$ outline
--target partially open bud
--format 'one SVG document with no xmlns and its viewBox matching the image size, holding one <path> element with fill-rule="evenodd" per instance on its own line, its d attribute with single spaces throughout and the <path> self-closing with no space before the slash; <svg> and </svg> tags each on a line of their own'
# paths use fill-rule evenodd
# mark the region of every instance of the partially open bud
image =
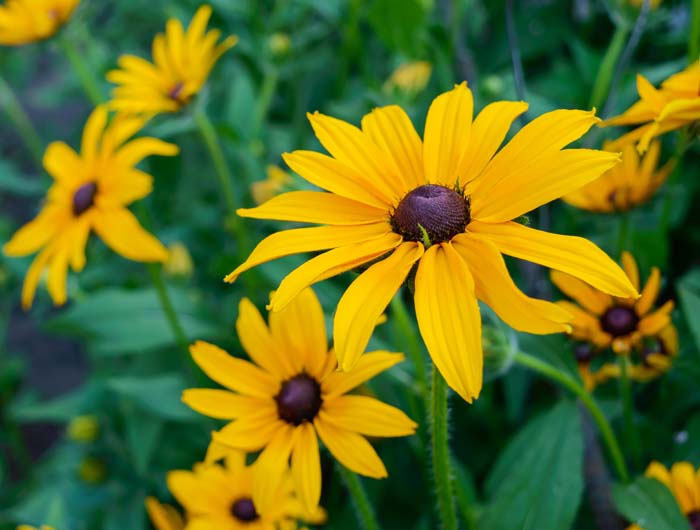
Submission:
<svg viewBox="0 0 700 530">
<path fill-rule="evenodd" d="M 482 323 L 482 343 L 484 358 L 484 380 L 494 379 L 505 373 L 510 367 L 513 361 L 513 358 L 518 348 L 517 339 L 514 331 L 507 328 L 493 317 L 487 316 Z M 485 310 L 481 313 L 485 316 L 490 315 Z"/>
<path fill-rule="evenodd" d="M 168 250 L 169 252 L 168 259 L 164 265 L 165 274 L 171 277 L 179 277 L 186 278 L 191 277 L 194 269 L 192 258 L 186 246 L 183 243 L 177 242 L 169 246 Z"/>
<path fill-rule="evenodd" d="M 275 57 L 281 57 L 287 55 L 291 49 L 291 40 L 289 36 L 285 33 L 280 32 L 276 32 L 269 37 L 268 43 L 270 50 Z"/>
</svg>

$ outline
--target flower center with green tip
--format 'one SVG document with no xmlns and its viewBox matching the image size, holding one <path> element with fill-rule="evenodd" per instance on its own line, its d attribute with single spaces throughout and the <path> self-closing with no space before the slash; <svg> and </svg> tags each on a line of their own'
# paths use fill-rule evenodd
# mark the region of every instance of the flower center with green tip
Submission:
<svg viewBox="0 0 700 530">
<path fill-rule="evenodd" d="M 312 421 L 318 413 L 322 405 L 321 390 L 319 383 L 313 378 L 305 374 L 300 374 L 284 382 L 278 394 L 275 398 L 277 405 L 279 417 L 283 420 L 296 426 L 306 421 Z"/>
<path fill-rule="evenodd" d="M 97 191 L 97 185 L 94 181 L 80 186 L 73 196 L 72 206 L 73 214 L 78 217 L 94 205 L 94 201 Z"/>
<path fill-rule="evenodd" d="M 594 357 L 595 353 L 593 348 L 590 344 L 584 343 L 578 343 L 574 348 L 574 355 L 577 362 L 583 364 L 590 362 Z"/>
<path fill-rule="evenodd" d="M 231 505 L 231 513 L 235 518 L 244 523 L 256 521 L 260 517 L 251 498 L 244 497 L 237 500 Z"/>
<path fill-rule="evenodd" d="M 600 320 L 601 326 L 603 330 L 615 337 L 623 336 L 635 331 L 640 320 L 634 309 L 622 306 L 616 306 L 607 310 L 602 316 Z"/>
<path fill-rule="evenodd" d="M 687 514 L 687 519 L 689 523 L 692 530 L 700 530 L 700 510 L 696 510 Z"/>
<path fill-rule="evenodd" d="M 416 241 L 423 242 L 426 247 L 449 240 L 458 234 L 463 232 L 470 221 L 470 208 L 469 199 L 449 188 L 441 185 L 428 184 L 418 187 L 407 194 L 401 201 L 392 215 L 390 221 L 393 230 L 407 241 Z"/>
</svg>

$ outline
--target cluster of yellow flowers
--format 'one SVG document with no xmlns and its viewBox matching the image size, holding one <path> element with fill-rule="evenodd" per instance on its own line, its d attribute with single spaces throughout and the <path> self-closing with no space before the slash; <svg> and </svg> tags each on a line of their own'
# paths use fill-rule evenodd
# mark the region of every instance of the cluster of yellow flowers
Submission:
<svg viewBox="0 0 700 530">
<path fill-rule="evenodd" d="M 151 498 L 146 506 L 158 529 L 296 528 L 298 521 L 322 522 L 319 439 L 342 466 L 367 477 L 385 478 L 388 471 L 366 438 L 413 435 L 417 425 L 400 410 L 371 397 L 347 393 L 404 359 L 401 354 L 384 351 L 365 352 L 373 331 L 393 297 L 407 281 L 412 291 L 419 330 L 434 364 L 451 388 L 469 403 L 481 394 L 483 376 L 480 299 L 514 329 L 539 334 L 566 332 L 588 346 L 579 357 L 587 387 L 617 375 L 614 366 L 592 373 L 589 364 L 596 351 L 610 346 L 617 355 L 639 354 L 632 375 L 643 381 L 666 370 L 678 347 L 671 319 L 672 301 L 653 311 L 660 285 L 660 272 L 655 267 L 640 294 L 639 272 L 631 254 L 622 253 L 622 268 L 588 239 L 540 231 L 520 222 L 521 216 L 560 197 L 580 208 L 602 212 L 622 212 L 649 199 L 671 171 L 672 162 L 657 170 L 660 148 L 652 139 L 668 131 L 697 124 L 700 119 L 700 64 L 694 64 L 656 89 L 640 76 L 638 83 L 641 100 L 621 116 L 602 125 L 643 125 L 601 150 L 566 148 L 601 121 L 591 111 L 557 110 L 535 118 L 502 146 L 513 121 L 529 108 L 525 102 L 500 101 L 487 105 L 475 118 L 472 92 L 464 82 L 435 98 L 428 111 L 422 138 L 399 106 L 380 107 L 363 117 L 359 127 L 317 112 L 307 116 L 316 135 L 328 154 L 300 150 L 283 155 L 288 167 L 322 191 L 277 192 L 290 184 L 289 176 L 272 168 L 270 185 L 256 188 L 257 207 L 238 209 L 239 216 L 318 225 L 277 232 L 262 240 L 246 260 L 225 278 L 228 283 L 257 265 L 291 254 L 323 251 L 286 275 L 270 298 L 268 323 L 248 299 L 241 300 L 236 329 L 252 364 L 200 340 L 190 347 L 193 359 L 210 378 L 227 389 L 187 389 L 182 400 L 197 412 L 231 422 L 215 433 L 205 459 L 191 471 L 171 471 L 167 486 L 186 511 L 185 516 Z M 153 114 L 180 111 L 200 91 L 217 60 L 237 42 L 235 36 L 221 40 L 219 30 L 206 31 L 212 8 L 203 5 L 186 29 L 175 19 L 153 40 L 153 62 L 125 55 L 107 78 L 117 85 L 109 104 L 97 107 L 86 122 L 79 154 L 61 141 L 47 148 L 43 164 L 54 180 L 41 213 L 4 246 L 5 254 L 19 256 L 38 253 L 26 276 L 21 303 L 29 309 L 43 270 L 48 269 L 48 290 L 56 305 L 65 303 L 67 268 L 79 271 L 85 266 L 85 244 L 92 230 L 114 251 L 136 261 L 167 262 L 170 253 L 126 207 L 151 193 L 154 178 L 135 167 L 148 155 L 175 156 L 179 147 L 151 137 L 134 138 Z M 78 2 L 42 0 L 41 17 L 28 21 L 24 0 L 10 0 L 0 11 L 0 43 L 20 44 L 49 37 L 67 20 Z M 504 254 L 553 269 L 552 281 L 579 304 L 534 299 L 524 294 L 509 276 Z M 361 266 L 365 268 L 342 295 L 334 314 L 332 348 L 326 335 L 324 312 L 310 285 Z M 430 70 L 421 65 L 417 83 L 424 84 Z M 655 471 L 673 490 L 674 479 Z M 259 453 L 250 466 L 246 453 Z M 406 73 L 400 72 L 391 83 L 399 83 Z"/>
</svg>

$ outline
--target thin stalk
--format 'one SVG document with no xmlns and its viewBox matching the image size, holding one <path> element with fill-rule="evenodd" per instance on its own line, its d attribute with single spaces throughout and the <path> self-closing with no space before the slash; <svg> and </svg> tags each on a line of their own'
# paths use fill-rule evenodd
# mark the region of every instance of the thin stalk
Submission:
<svg viewBox="0 0 700 530">
<path fill-rule="evenodd" d="M 39 168 L 42 168 L 42 162 L 44 149 L 44 145 L 37 131 L 22 106 L 19 100 L 9 84 L 0 75 L 0 103 L 11 120 L 30 154 Z"/>
<path fill-rule="evenodd" d="M 68 36 L 64 35 L 57 39 L 62 50 L 78 76 L 85 91 L 93 105 L 97 106 L 103 103 L 104 99 L 96 79 L 93 75 L 91 70 L 85 63 L 82 56 L 71 39 Z"/>
<path fill-rule="evenodd" d="M 457 530 L 457 517 L 451 473 L 448 430 L 449 426 L 448 395 L 446 382 L 437 368 L 433 365 L 432 372 L 431 406 L 430 423 L 431 431 L 433 475 L 439 519 L 443 530 Z"/>
<path fill-rule="evenodd" d="M 149 276 L 156 292 L 164 313 L 173 333 L 175 339 L 182 349 L 187 353 L 189 346 L 189 341 L 183 327 L 180 322 L 178 316 L 163 279 L 161 265 L 154 263 L 148 263 L 147 265 Z"/>
<path fill-rule="evenodd" d="M 513 11 L 513 0 L 506 0 L 505 12 L 507 33 L 512 65 L 515 88 L 518 99 L 526 102 L 526 90 L 524 73 L 520 49 L 518 43 L 517 34 Z M 528 120 L 524 112 L 519 119 L 521 125 L 525 125 Z"/>
<path fill-rule="evenodd" d="M 523 352 L 517 352 L 514 357 L 515 362 L 540 374 L 562 385 L 576 395 L 591 414 L 599 430 L 612 459 L 618 475 L 624 482 L 629 482 L 629 476 L 619 444 L 609 423 L 593 398 L 580 383 L 570 376 L 561 372 L 547 363 Z"/>
<path fill-rule="evenodd" d="M 623 425 L 626 444 L 629 448 L 634 463 L 639 465 L 640 459 L 640 449 L 634 423 L 633 410 L 633 404 L 631 384 L 629 375 L 628 358 L 622 354 L 618 359 L 618 363 L 620 370 L 619 386 L 623 412 Z"/>
<path fill-rule="evenodd" d="M 421 396 L 427 401 L 428 397 L 428 384 L 424 358 L 421 352 L 421 347 L 420 342 L 416 333 L 416 329 L 410 318 L 409 313 L 402 298 L 401 291 L 391 300 L 391 308 L 393 317 L 401 333 L 401 337 L 405 345 L 404 349 L 415 369 L 416 381 Z"/>
<path fill-rule="evenodd" d="M 691 21 L 691 26 L 688 41 L 688 60 L 690 64 L 697 61 L 700 54 L 700 0 L 692 0 L 691 15 L 690 19 Z"/>
<path fill-rule="evenodd" d="M 589 104 L 589 108 L 599 108 L 605 100 L 609 92 L 611 85 L 616 65 L 623 51 L 631 29 L 626 24 L 619 24 L 616 28 L 604 57 L 600 64 L 593 87 Z"/>
<path fill-rule="evenodd" d="M 364 530 L 381 530 L 375 513 L 368 496 L 358 476 L 353 472 L 349 470 L 342 465 L 338 464 L 338 469 L 345 485 L 349 492 L 354 505 L 357 518 Z"/>
<path fill-rule="evenodd" d="M 260 136 L 263 124 L 266 118 L 274 96 L 275 94 L 278 82 L 278 74 L 274 68 L 270 68 L 270 70 L 265 74 L 258 99 L 255 116 L 255 123 L 253 129 L 253 138 L 257 138 Z"/>
</svg>

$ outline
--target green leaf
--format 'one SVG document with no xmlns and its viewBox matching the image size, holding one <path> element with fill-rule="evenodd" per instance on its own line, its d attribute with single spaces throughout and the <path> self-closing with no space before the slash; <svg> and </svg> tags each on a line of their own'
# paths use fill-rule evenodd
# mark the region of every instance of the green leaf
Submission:
<svg viewBox="0 0 700 530">
<path fill-rule="evenodd" d="M 485 507 L 477 527 L 481 530 L 564 530 L 570 528 L 578 509 L 583 489 L 583 441 L 578 410 L 574 402 L 564 401 L 548 412 L 532 421 L 516 435 L 503 452 L 486 480 L 486 492 L 490 500 Z"/>
<path fill-rule="evenodd" d="M 692 334 L 697 348 L 700 349 L 700 321 L 697 317 L 700 312 L 700 269 L 695 268 L 690 271 L 678 282 L 677 287 L 680 300 L 684 315 L 689 328 Z"/>
<path fill-rule="evenodd" d="M 133 290 L 109 288 L 91 294 L 73 305 L 61 315 L 49 321 L 46 327 L 50 331 L 62 333 L 66 335 L 86 338 L 91 342 L 92 352 L 101 355 L 114 355 L 126 353 L 139 353 L 176 344 L 175 338 L 154 290 L 150 289 Z M 196 300 L 184 289 L 170 288 L 169 291 L 175 310 L 189 340 L 217 337 L 217 328 L 196 312 Z"/>
<path fill-rule="evenodd" d="M 39 401 L 31 397 L 22 397 L 11 403 L 9 407 L 9 416 L 17 421 L 26 422 L 48 421 L 53 422 L 66 422 L 77 416 L 94 410 L 99 407 L 99 401 L 103 393 L 101 386 L 97 382 L 92 382 L 84 385 L 76 390 L 49 401 Z"/>
<path fill-rule="evenodd" d="M 106 387 L 117 394 L 130 400 L 136 406 L 161 418 L 180 421 L 189 421 L 196 420 L 198 416 L 181 402 L 181 395 L 186 386 L 185 381 L 177 374 L 165 374 L 154 376 L 127 376 L 110 378 L 106 382 Z"/>
<path fill-rule="evenodd" d="M 46 192 L 47 186 L 47 181 L 43 182 L 39 179 L 35 177 L 29 177 L 23 174 L 16 168 L 8 162 L 4 160 L 0 160 L 0 191 L 18 195 L 31 196 L 39 196 Z"/>
<path fill-rule="evenodd" d="M 422 44 L 425 25 L 426 11 L 420 0 L 374 0 L 369 13 L 369 21 L 375 31 L 387 46 L 410 57 L 418 56 Z"/>
<path fill-rule="evenodd" d="M 627 485 L 613 485 L 613 497 L 617 507 L 620 511 L 630 522 L 635 523 L 646 530 L 690 530 L 687 520 L 682 514 L 674 497 L 668 488 L 655 479 L 640 477 L 631 484 Z"/>
<path fill-rule="evenodd" d="M 161 418 L 156 418 L 151 414 L 145 413 L 141 410 L 136 410 L 132 403 L 129 403 L 124 405 L 125 427 L 125 439 L 135 468 L 138 473 L 145 475 L 147 471 L 163 429 L 164 424 Z"/>
</svg>

